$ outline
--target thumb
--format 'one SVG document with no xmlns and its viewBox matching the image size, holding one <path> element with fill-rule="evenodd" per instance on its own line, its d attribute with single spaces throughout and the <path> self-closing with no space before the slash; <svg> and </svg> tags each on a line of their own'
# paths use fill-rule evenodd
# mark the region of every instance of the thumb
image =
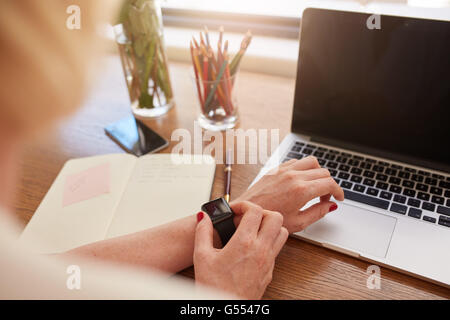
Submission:
<svg viewBox="0 0 450 320">
<path fill-rule="evenodd" d="M 197 215 L 198 224 L 197 224 L 195 236 L 195 246 L 194 251 L 201 251 L 205 252 L 210 250 L 214 248 L 213 245 L 213 227 L 212 222 L 208 215 L 200 211 Z"/>
</svg>

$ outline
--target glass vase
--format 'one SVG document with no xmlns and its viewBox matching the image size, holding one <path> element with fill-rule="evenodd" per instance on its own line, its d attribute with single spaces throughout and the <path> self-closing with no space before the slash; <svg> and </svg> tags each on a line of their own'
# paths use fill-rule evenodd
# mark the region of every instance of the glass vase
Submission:
<svg viewBox="0 0 450 320">
<path fill-rule="evenodd" d="M 174 104 L 173 94 L 165 51 L 161 10 L 159 0 L 127 0 L 123 6 L 120 19 L 121 23 L 114 27 L 118 47 L 133 112 L 137 118 L 148 118 L 160 116 L 167 113 Z"/>
</svg>

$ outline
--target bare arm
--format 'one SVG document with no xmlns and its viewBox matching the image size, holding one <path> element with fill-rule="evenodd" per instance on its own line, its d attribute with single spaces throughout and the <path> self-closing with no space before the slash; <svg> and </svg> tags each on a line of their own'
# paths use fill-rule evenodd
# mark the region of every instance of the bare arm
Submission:
<svg viewBox="0 0 450 320">
<path fill-rule="evenodd" d="M 90 257 L 107 261 L 146 267 L 172 273 L 178 272 L 192 265 L 194 248 L 195 232 L 197 224 L 197 217 L 193 215 L 167 224 L 132 234 L 93 243 L 71 250 L 63 255 L 79 255 Z M 214 235 L 214 243 L 216 247 L 220 246 L 220 240 L 216 232 Z"/>
</svg>

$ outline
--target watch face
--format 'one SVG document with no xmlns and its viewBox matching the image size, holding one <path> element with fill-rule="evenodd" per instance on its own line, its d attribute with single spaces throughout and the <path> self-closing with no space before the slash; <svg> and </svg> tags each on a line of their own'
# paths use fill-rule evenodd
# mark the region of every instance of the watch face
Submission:
<svg viewBox="0 0 450 320">
<path fill-rule="evenodd" d="M 233 213 L 227 202 L 222 198 L 221 198 L 214 200 L 205 204 L 202 206 L 202 210 L 206 212 L 210 217 L 213 222 L 222 219 L 231 215 L 233 215 Z"/>
</svg>

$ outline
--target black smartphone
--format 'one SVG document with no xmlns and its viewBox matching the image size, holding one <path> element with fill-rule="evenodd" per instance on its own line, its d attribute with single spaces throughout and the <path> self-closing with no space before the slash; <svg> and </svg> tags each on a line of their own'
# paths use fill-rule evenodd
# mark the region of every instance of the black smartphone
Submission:
<svg viewBox="0 0 450 320">
<path fill-rule="evenodd" d="M 109 137 L 121 146 L 124 150 L 137 156 L 141 156 L 149 153 L 153 153 L 161 150 L 168 146 L 168 141 L 159 135 L 133 116 L 131 115 L 127 117 L 111 124 L 106 127 L 105 132 Z"/>
</svg>

